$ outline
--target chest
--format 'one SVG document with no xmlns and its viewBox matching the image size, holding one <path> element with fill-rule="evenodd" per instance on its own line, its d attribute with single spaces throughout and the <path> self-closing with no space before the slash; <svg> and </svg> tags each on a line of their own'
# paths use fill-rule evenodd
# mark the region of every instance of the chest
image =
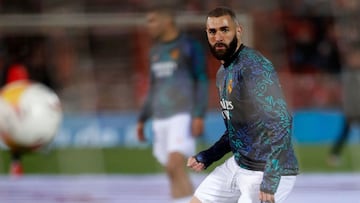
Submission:
<svg viewBox="0 0 360 203">
<path fill-rule="evenodd" d="M 217 85 L 220 99 L 233 102 L 240 99 L 240 98 L 244 96 L 245 85 L 241 74 L 239 71 L 235 71 L 230 69 L 231 70 L 225 70 L 221 72 L 221 73 L 217 75 Z"/>
<path fill-rule="evenodd" d="M 184 67 L 184 63 L 186 63 L 186 59 L 185 54 L 182 48 L 179 44 L 175 44 L 173 45 L 161 46 L 157 47 L 153 50 L 152 51 L 150 57 L 150 68 L 152 73 L 156 78 L 160 78 L 169 77 L 173 76 L 175 72 L 179 69 Z"/>
<path fill-rule="evenodd" d="M 251 115 L 251 113 L 254 109 L 254 101 L 251 100 L 250 91 L 240 71 L 229 70 L 225 70 L 217 75 L 217 85 L 219 93 L 221 112 L 222 110 L 222 115 L 224 119 L 230 121 L 230 120 L 234 123 L 243 123 L 247 121 Z"/>
</svg>

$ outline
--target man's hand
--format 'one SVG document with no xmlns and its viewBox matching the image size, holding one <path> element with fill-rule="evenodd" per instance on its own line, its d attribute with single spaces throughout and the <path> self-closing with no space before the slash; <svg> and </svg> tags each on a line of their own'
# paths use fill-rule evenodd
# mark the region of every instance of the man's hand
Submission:
<svg viewBox="0 0 360 203">
<path fill-rule="evenodd" d="M 203 118 L 193 118 L 192 123 L 192 134 L 194 137 L 198 137 L 202 135 L 204 127 L 204 122 Z"/>
<path fill-rule="evenodd" d="M 188 167 L 193 170 L 197 172 L 199 172 L 205 169 L 205 167 L 203 163 L 197 161 L 194 157 L 190 157 L 189 159 L 188 157 L 187 166 Z"/>
<path fill-rule="evenodd" d="M 144 132 L 144 123 L 142 122 L 138 122 L 137 125 L 137 130 L 136 128 L 137 132 L 137 136 L 138 140 L 142 142 L 146 141 L 145 135 Z"/>
<path fill-rule="evenodd" d="M 267 193 L 263 192 L 260 191 L 259 198 L 261 203 L 275 203 L 274 195 L 272 194 Z"/>
</svg>

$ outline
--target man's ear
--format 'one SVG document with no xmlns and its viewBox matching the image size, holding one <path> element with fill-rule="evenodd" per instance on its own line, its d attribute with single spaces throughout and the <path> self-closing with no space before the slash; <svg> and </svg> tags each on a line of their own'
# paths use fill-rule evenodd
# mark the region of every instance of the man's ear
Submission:
<svg viewBox="0 0 360 203">
<path fill-rule="evenodd" d="M 237 39 L 241 39 L 242 33 L 242 26 L 240 25 L 238 25 L 236 29 L 236 36 L 239 38 Z"/>
<path fill-rule="evenodd" d="M 241 25 L 238 25 L 236 30 L 239 35 L 242 35 L 242 29 L 243 29 Z"/>
</svg>

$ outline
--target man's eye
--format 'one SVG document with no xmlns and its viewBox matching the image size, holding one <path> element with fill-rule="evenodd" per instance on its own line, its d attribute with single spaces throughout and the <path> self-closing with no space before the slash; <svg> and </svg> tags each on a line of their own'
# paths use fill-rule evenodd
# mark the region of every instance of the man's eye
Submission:
<svg viewBox="0 0 360 203">
<path fill-rule="evenodd" d="M 225 33 L 229 32 L 229 29 L 223 29 L 221 30 L 224 34 Z"/>
<path fill-rule="evenodd" d="M 208 33 L 211 34 L 215 34 L 217 32 L 214 30 L 208 30 Z"/>
</svg>

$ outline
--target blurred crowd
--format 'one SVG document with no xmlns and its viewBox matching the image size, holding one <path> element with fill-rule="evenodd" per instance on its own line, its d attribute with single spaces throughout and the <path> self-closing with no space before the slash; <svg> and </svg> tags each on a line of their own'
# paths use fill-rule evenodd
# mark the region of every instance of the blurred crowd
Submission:
<svg viewBox="0 0 360 203">
<path fill-rule="evenodd" d="M 293 108 L 330 107 L 339 107 L 342 102 L 342 86 L 340 74 L 348 67 L 360 68 L 359 56 L 360 36 L 360 29 L 357 23 L 360 7 L 358 0 L 298 0 L 290 1 L 282 0 L 272 1 L 248 0 L 175 0 L 166 2 L 174 5 L 182 13 L 189 13 L 202 15 L 215 6 L 222 5 L 230 7 L 239 13 L 243 13 L 251 17 L 252 23 L 253 46 L 258 49 L 273 61 L 281 76 L 286 94 Z M 1 77 L 4 82 L 7 69 L 15 64 L 22 64 L 30 70 L 32 79 L 41 81 L 55 89 L 66 102 L 69 111 L 81 109 L 85 111 L 91 110 L 134 110 L 138 108 L 144 95 L 144 85 L 146 81 L 146 49 L 148 48 L 146 36 L 139 27 L 125 28 L 108 27 L 104 28 L 88 28 L 80 31 L 76 30 L 58 30 L 50 33 L 42 31 L 26 33 L 19 31 L 0 29 L 0 66 L 3 73 Z M 81 0 L 77 1 L 63 0 L 50 1 L 40 0 L 0 0 L 0 15 L 7 14 L 75 13 L 117 13 L 126 15 L 126 13 L 142 13 L 150 1 L 140 0 Z M 199 38 L 204 38 L 202 27 L 188 29 Z M 217 107 L 217 101 L 210 101 L 210 107 Z M 213 70 L 209 70 L 212 80 L 215 76 Z M 205 39 L 200 39 L 206 47 Z M 215 92 L 215 87 L 210 90 Z"/>
</svg>

